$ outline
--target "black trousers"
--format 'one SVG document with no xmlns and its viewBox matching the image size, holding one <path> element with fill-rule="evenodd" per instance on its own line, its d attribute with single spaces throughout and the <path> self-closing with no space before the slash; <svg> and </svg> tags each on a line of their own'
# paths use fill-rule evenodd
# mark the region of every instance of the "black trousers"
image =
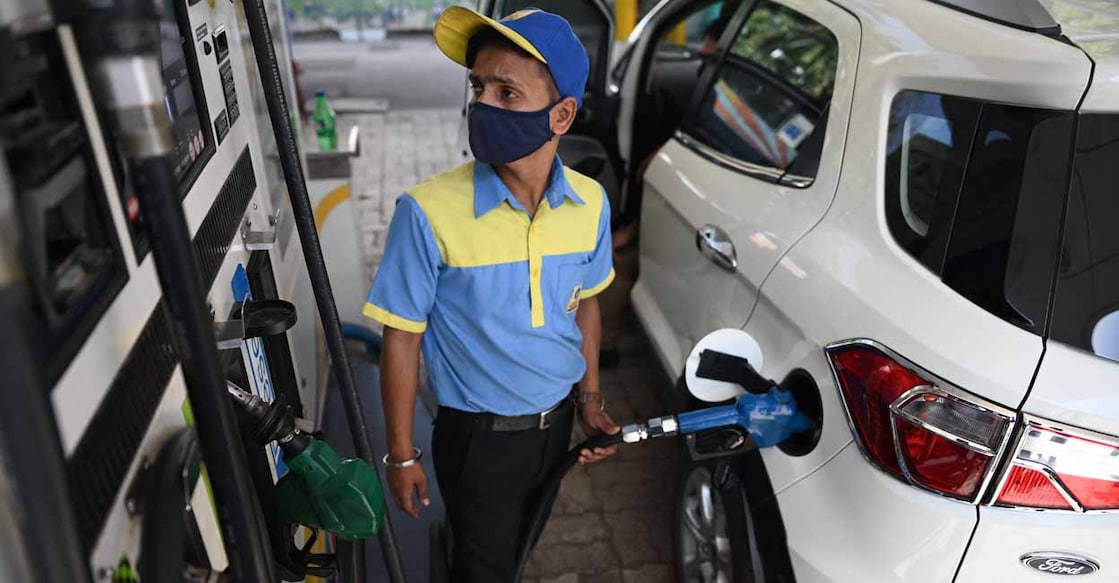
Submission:
<svg viewBox="0 0 1119 583">
<path fill-rule="evenodd" d="M 453 543 L 451 571 L 453 583 L 514 583 L 517 557 L 531 514 L 546 476 L 568 449 L 575 410 L 569 402 L 563 405 L 567 412 L 556 417 L 550 428 L 503 432 L 481 429 L 470 414 L 440 407 L 435 424 L 432 447 L 437 481 L 446 507 Z"/>
</svg>

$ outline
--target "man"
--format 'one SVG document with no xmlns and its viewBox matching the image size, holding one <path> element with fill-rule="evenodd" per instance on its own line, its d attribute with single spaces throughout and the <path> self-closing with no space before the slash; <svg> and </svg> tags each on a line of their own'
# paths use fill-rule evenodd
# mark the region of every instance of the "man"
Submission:
<svg viewBox="0 0 1119 583">
<path fill-rule="evenodd" d="M 598 376 L 600 317 L 596 296 L 612 282 L 609 206 L 600 184 L 563 166 L 556 154 L 558 138 L 570 129 L 582 100 L 589 64 L 587 53 L 564 18 L 538 10 L 523 10 L 497 22 L 462 7 L 447 8 L 435 26 L 435 42 L 448 57 L 469 69 L 474 98 L 469 110 L 470 145 L 476 160 L 431 179 L 399 197 L 382 262 L 363 313 L 386 325 L 380 372 L 388 435 L 387 480 L 397 506 L 418 517 L 418 502 L 427 505 L 427 480 L 412 442 L 413 416 L 421 348 L 431 385 L 440 403 L 433 436 L 435 470 L 453 534 L 452 571 L 457 582 L 501 583 L 513 580 L 527 515 L 548 472 L 568 448 L 574 416 L 589 433 L 620 431 L 603 407 Z M 581 452 L 580 463 L 591 463 L 613 454 L 615 447 Z"/>
</svg>

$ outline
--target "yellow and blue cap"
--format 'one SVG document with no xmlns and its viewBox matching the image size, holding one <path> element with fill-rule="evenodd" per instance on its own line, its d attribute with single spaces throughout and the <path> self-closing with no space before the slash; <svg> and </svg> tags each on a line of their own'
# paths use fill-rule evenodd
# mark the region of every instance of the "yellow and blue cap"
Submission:
<svg viewBox="0 0 1119 583">
<path fill-rule="evenodd" d="M 492 28 L 548 67 L 561 97 L 574 97 L 581 108 L 589 67 L 587 52 L 567 21 L 563 17 L 535 8 L 529 8 L 515 12 L 497 21 L 465 7 L 454 6 L 446 9 L 435 24 L 434 35 L 436 44 L 446 56 L 463 67 L 467 67 L 467 50 L 470 39 L 484 28 Z"/>
</svg>

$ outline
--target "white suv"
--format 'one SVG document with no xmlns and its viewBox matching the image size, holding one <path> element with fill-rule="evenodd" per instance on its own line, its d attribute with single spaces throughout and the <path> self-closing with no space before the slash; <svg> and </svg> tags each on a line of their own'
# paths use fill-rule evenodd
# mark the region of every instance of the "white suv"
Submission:
<svg viewBox="0 0 1119 583">
<path fill-rule="evenodd" d="M 588 44 L 593 61 L 586 118 L 566 146 L 565 161 L 599 173 L 622 219 L 640 217 L 640 275 L 631 298 L 665 368 L 676 377 L 693 343 L 716 328 L 743 328 L 759 341 L 765 355 L 763 374 L 794 386 L 817 418 L 817 430 L 783 447 L 697 462 L 683 479 L 678 526 L 678 576 L 682 581 L 939 582 L 1043 581 L 1095 572 L 1089 581 L 1119 581 L 1119 310 L 1119 7 L 1111 0 L 664 0 L 644 17 L 606 78 L 611 29 L 600 0 L 482 1 L 482 9 L 501 15 L 531 4 L 567 15 Z"/>
</svg>

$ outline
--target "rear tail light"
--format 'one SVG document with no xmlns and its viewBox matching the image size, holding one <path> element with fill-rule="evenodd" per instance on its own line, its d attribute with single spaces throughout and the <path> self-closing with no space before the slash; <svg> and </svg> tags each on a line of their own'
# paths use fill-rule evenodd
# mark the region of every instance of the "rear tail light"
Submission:
<svg viewBox="0 0 1119 583">
<path fill-rule="evenodd" d="M 867 342 L 850 342 L 828 348 L 828 355 L 855 434 L 866 456 L 882 469 L 911 484 L 946 496 L 974 502 L 993 470 L 996 455 L 1004 449 L 1013 417 L 1011 412 L 958 389 L 887 350 Z"/>
<path fill-rule="evenodd" d="M 1082 430 L 1056 427 L 1041 421 L 1032 419 L 1027 421 L 1025 433 L 1018 446 L 1018 450 L 996 498 L 995 505 L 1074 510 L 1119 510 L 1119 439 Z"/>
<path fill-rule="evenodd" d="M 1043 470 L 1016 464 L 1011 466 L 1001 493 L 996 502 L 999 505 L 1010 505 L 1034 508 L 1072 510 L 1072 506 L 1067 495 L 1057 488 L 1057 483 Z"/>
</svg>

